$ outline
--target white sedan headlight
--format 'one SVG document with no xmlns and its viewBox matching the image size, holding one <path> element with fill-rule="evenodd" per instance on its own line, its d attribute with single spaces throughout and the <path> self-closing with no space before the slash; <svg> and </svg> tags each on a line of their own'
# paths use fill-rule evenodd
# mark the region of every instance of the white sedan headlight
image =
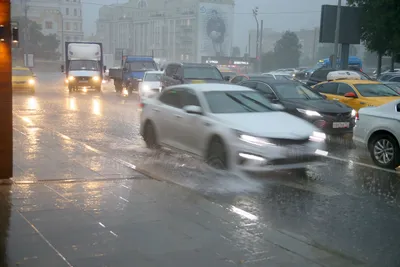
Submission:
<svg viewBox="0 0 400 267">
<path fill-rule="evenodd" d="M 96 82 L 97 82 L 101 79 L 100 78 L 99 76 L 96 76 L 92 77 L 92 80 Z"/>
<path fill-rule="evenodd" d="M 356 110 L 353 109 L 351 113 L 351 116 L 354 117 L 355 117 L 357 113 Z"/>
<path fill-rule="evenodd" d="M 308 116 L 321 117 L 321 114 L 316 111 L 310 110 L 301 109 L 297 108 L 297 112 L 298 110 L 299 112 L 304 114 Z"/>
<path fill-rule="evenodd" d="M 70 81 L 74 81 L 75 79 L 75 77 L 73 76 L 69 76 L 68 79 Z"/>
<path fill-rule="evenodd" d="M 149 91 L 150 89 L 151 88 L 147 85 L 145 84 L 143 84 L 141 88 L 143 92 L 144 91 Z"/>
<path fill-rule="evenodd" d="M 322 142 L 325 141 L 326 137 L 326 134 L 321 132 L 314 131 L 312 135 L 309 138 L 310 141 L 318 142 Z"/>
<path fill-rule="evenodd" d="M 237 134 L 240 140 L 247 143 L 259 146 L 275 145 L 271 143 L 267 140 L 267 139 L 250 135 L 248 134 L 237 131 Z"/>
</svg>

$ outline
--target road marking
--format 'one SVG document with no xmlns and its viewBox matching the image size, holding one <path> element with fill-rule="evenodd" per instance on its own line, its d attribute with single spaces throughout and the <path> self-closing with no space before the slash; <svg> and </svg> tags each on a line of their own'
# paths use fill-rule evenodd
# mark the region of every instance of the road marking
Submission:
<svg viewBox="0 0 400 267">
<path fill-rule="evenodd" d="M 128 203 L 130 202 L 126 199 L 120 196 L 119 198 L 124 201 Z"/>
<path fill-rule="evenodd" d="M 250 220 L 258 220 L 258 217 L 257 216 L 250 213 L 234 206 L 233 205 L 227 210 L 229 210 L 241 216 L 242 217 L 244 217 Z"/>
<path fill-rule="evenodd" d="M 19 211 L 17 211 L 22 218 L 31 226 L 34 230 L 49 246 L 69 267 L 73 267 L 67 259 L 53 246 L 50 242 L 28 219 Z"/>
</svg>

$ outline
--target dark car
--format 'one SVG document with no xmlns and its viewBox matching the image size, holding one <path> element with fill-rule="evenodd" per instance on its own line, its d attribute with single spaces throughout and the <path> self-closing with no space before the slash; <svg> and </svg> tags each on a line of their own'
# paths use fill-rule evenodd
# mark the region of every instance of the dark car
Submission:
<svg viewBox="0 0 400 267">
<path fill-rule="evenodd" d="M 319 128 L 325 133 L 329 135 L 336 136 L 352 133 L 355 123 L 355 111 L 351 108 L 337 101 L 328 100 L 323 96 L 311 90 L 311 88 L 299 82 L 293 81 L 249 80 L 239 83 L 239 84 L 256 90 L 262 93 L 274 103 L 280 104 L 284 106 L 286 111 L 294 115 L 302 118 L 312 123 Z"/>
<path fill-rule="evenodd" d="M 312 86 L 322 82 L 327 81 L 327 76 L 330 72 L 337 71 L 344 71 L 342 70 L 338 70 L 330 68 L 321 68 L 316 70 L 311 74 L 306 83 L 308 86 Z M 373 79 L 363 72 L 354 70 L 350 70 L 353 72 L 357 72 L 360 75 L 362 80 L 373 80 Z"/>
<path fill-rule="evenodd" d="M 397 92 L 398 93 L 400 93 L 400 82 L 381 82 Z"/>
<path fill-rule="evenodd" d="M 260 74 L 241 74 L 236 76 L 230 80 L 230 83 L 237 84 L 243 81 L 250 80 L 259 79 L 264 80 L 262 79 L 274 80 L 276 79 L 272 78 L 271 78 L 267 76 Z"/>
<path fill-rule="evenodd" d="M 166 67 L 164 72 L 160 80 L 162 89 L 170 86 L 182 84 L 197 83 L 226 83 L 228 79 L 223 77 L 220 71 L 214 66 L 209 64 L 193 63 L 169 63 Z"/>
</svg>

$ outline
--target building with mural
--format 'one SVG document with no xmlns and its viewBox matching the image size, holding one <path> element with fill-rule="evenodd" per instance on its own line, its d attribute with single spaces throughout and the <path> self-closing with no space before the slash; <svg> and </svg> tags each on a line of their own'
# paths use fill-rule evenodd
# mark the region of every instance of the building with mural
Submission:
<svg viewBox="0 0 400 267">
<path fill-rule="evenodd" d="M 140 55 L 152 55 L 158 58 L 179 61 L 201 62 L 202 56 L 229 56 L 231 52 L 233 32 L 233 18 L 234 0 L 131 0 L 127 3 L 100 7 L 97 25 L 96 40 L 102 42 L 106 53 L 118 54 L 121 50 Z"/>
</svg>

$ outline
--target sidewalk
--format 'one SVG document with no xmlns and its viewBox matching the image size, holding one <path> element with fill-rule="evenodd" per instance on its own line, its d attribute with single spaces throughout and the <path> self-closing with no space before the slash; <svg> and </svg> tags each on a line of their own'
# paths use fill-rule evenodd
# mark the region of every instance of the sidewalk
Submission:
<svg viewBox="0 0 400 267">
<path fill-rule="evenodd" d="M 27 128 L 15 124 L 14 137 L 14 156 L 15 170 L 14 185 L 0 185 L 1 207 L 0 242 L 0 255 L 6 256 L 0 266 L 69 266 L 86 267 L 97 266 L 139 267 L 198 266 L 264 266 L 272 267 L 279 266 L 357 266 L 346 259 L 310 245 L 308 241 L 271 229 L 259 222 L 258 218 L 249 216 L 234 207 L 219 205 L 208 200 L 197 194 L 182 187 L 148 178 L 104 155 L 100 155 L 72 141 L 40 128 Z"/>
</svg>

